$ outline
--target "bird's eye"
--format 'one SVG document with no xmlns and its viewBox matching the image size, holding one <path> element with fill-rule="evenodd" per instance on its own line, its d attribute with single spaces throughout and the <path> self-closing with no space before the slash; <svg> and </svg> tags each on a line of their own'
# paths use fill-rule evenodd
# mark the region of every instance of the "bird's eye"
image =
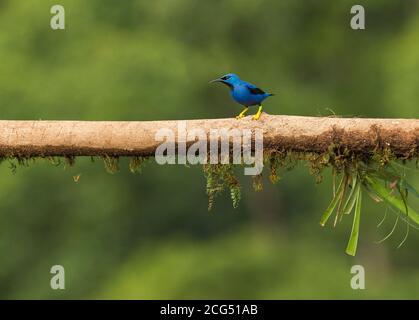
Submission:
<svg viewBox="0 0 419 320">
<path fill-rule="evenodd" d="M 231 77 L 229 76 L 224 76 L 220 79 L 225 80 L 227 80 Z"/>
</svg>

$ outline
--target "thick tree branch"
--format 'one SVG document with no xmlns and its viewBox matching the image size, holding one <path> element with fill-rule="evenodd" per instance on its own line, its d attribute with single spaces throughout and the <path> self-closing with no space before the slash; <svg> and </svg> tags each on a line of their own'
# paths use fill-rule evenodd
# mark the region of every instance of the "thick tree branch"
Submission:
<svg viewBox="0 0 419 320">
<path fill-rule="evenodd" d="M 399 157 L 417 157 L 419 148 L 419 119 L 376 119 L 354 118 L 321 117 L 280 116 L 263 114 L 259 121 L 253 121 L 250 116 L 239 120 L 231 119 L 187 120 L 181 122 L 186 124 L 187 131 L 196 128 L 202 128 L 208 135 L 211 129 L 262 129 L 264 134 L 264 148 L 320 153 L 326 151 L 331 144 L 338 145 L 353 152 L 369 154 L 380 148 L 388 148 Z M 20 156 L 24 157 L 41 156 L 93 156 L 97 155 L 128 156 L 151 156 L 161 141 L 156 141 L 155 136 L 159 129 L 166 128 L 177 132 L 179 121 L 0 121 L 0 156 Z M 195 142 L 189 139 L 188 144 Z"/>
</svg>

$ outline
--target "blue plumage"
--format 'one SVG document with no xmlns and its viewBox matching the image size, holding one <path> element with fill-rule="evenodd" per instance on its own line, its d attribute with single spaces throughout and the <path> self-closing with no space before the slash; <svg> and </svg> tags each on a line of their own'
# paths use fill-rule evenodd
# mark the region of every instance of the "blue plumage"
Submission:
<svg viewBox="0 0 419 320">
<path fill-rule="evenodd" d="M 259 109 L 257 113 L 252 119 L 258 120 L 261 114 L 262 110 L 261 103 L 268 97 L 274 95 L 265 92 L 259 88 L 252 84 L 242 80 L 235 74 L 226 74 L 220 78 L 210 82 L 220 82 L 226 85 L 230 88 L 232 98 L 238 103 L 246 107 L 236 118 L 240 119 L 244 116 L 247 111 L 249 106 L 259 106 Z"/>
</svg>

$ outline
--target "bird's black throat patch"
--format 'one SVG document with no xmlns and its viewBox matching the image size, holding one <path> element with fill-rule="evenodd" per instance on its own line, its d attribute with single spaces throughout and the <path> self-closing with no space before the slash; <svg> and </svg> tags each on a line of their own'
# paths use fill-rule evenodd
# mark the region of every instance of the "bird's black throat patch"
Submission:
<svg viewBox="0 0 419 320">
<path fill-rule="evenodd" d="M 223 81 L 221 81 L 222 83 L 226 85 L 231 89 L 233 89 L 233 85 L 227 82 Z"/>
</svg>

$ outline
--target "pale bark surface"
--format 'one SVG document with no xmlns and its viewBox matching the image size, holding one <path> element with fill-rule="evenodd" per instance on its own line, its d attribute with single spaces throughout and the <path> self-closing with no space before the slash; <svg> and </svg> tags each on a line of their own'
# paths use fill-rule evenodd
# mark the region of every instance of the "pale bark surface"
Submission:
<svg viewBox="0 0 419 320">
<path fill-rule="evenodd" d="M 309 117 L 269 115 L 264 113 L 258 121 L 252 120 L 250 116 L 240 120 L 226 119 L 182 120 L 188 131 L 194 128 L 202 128 L 208 135 L 211 129 L 262 129 L 264 133 L 264 147 L 268 148 L 323 153 L 332 144 L 336 144 L 353 152 L 369 154 L 373 152 L 377 147 L 387 147 L 397 155 L 404 156 L 417 157 L 419 142 L 419 119 L 377 119 L 326 117 Z M 12 121 L 2 120 L 0 124 L 0 156 L 90 156 L 99 155 L 128 156 L 132 155 L 143 156 L 152 156 L 162 141 L 156 141 L 155 136 L 159 129 L 172 129 L 176 134 L 179 121 L 22 121 Z M 188 144 L 195 142 L 191 139 Z"/>
</svg>

